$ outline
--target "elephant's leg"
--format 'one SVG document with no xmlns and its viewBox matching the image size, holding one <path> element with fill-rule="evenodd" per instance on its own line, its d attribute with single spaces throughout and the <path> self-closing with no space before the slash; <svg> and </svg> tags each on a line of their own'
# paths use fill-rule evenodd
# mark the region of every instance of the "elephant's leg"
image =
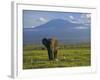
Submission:
<svg viewBox="0 0 100 80">
<path fill-rule="evenodd" d="M 54 58 L 53 54 L 51 49 L 48 49 L 48 56 L 49 60 L 53 60 Z"/>
<path fill-rule="evenodd" d="M 55 50 L 54 53 L 54 59 L 57 59 L 57 50 Z"/>
</svg>

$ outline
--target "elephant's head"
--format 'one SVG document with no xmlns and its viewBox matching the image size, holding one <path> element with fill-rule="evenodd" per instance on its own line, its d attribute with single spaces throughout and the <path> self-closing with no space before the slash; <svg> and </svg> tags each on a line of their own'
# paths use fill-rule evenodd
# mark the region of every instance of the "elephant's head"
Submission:
<svg viewBox="0 0 100 80">
<path fill-rule="evenodd" d="M 42 40 L 43 46 L 44 44 L 47 49 L 50 48 L 50 40 L 45 38 Z"/>
</svg>

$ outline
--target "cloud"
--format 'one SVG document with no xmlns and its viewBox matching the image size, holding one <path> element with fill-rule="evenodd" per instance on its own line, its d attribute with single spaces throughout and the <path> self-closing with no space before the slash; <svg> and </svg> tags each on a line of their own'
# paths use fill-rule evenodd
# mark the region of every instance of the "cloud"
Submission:
<svg viewBox="0 0 100 80">
<path fill-rule="evenodd" d="M 88 29 L 88 27 L 80 26 L 76 27 L 75 28 L 75 29 L 79 29 L 83 30 L 84 29 Z"/>
<path fill-rule="evenodd" d="M 74 16 L 70 15 L 69 17 L 72 21 L 74 18 Z"/>
<path fill-rule="evenodd" d="M 45 18 L 41 17 L 38 19 L 43 22 L 46 22 L 47 20 Z"/>
<path fill-rule="evenodd" d="M 91 15 L 89 14 L 83 14 L 82 13 L 81 18 L 85 18 L 90 19 L 91 17 Z"/>
<path fill-rule="evenodd" d="M 70 21 L 72 23 L 78 23 L 74 16 L 70 15 L 69 15 L 66 20 Z"/>
<path fill-rule="evenodd" d="M 92 17 L 90 16 L 92 15 L 88 14 L 85 16 L 89 19 Z"/>
<path fill-rule="evenodd" d="M 87 23 L 85 24 L 89 23 L 90 25 L 91 21 L 91 14 L 87 13 L 89 14 L 82 14 L 80 19 L 81 23 Z"/>
<path fill-rule="evenodd" d="M 32 28 L 35 28 L 37 26 L 32 26 Z"/>
<path fill-rule="evenodd" d="M 85 13 L 81 14 L 78 18 L 76 18 L 73 16 L 68 16 L 70 17 L 69 21 L 73 23 L 88 24 L 89 26 L 91 22 L 91 14 L 87 13 Z"/>
<path fill-rule="evenodd" d="M 76 20 L 70 20 L 71 23 L 79 24 L 80 22 Z"/>
<path fill-rule="evenodd" d="M 30 21 L 32 23 L 29 24 L 31 28 L 34 28 L 47 22 L 47 19 L 42 17 L 40 17 L 36 19 L 32 18 L 34 19 Z M 29 21 L 28 20 L 28 22 L 29 22 Z"/>
</svg>

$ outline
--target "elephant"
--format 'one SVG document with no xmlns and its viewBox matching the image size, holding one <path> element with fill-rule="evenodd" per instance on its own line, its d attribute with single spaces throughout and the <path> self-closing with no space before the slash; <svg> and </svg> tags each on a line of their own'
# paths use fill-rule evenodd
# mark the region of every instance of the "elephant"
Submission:
<svg viewBox="0 0 100 80">
<path fill-rule="evenodd" d="M 57 60 L 58 47 L 58 40 L 54 38 L 49 39 L 45 38 L 42 39 L 42 44 L 46 47 L 48 52 L 48 56 L 49 60 Z"/>
</svg>

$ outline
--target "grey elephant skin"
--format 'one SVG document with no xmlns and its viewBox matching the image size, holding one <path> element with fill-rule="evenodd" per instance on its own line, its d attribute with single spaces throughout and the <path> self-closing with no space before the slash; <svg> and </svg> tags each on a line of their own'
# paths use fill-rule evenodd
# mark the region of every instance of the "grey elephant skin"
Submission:
<svg viewBox="0 0 100 80">
<path fill-rule="evenodd" d="M 46 39 L 48 38 L 43 38 L 42 40 L 42 44 L 47 48 L 48 54 L 48 59 L 51 60 L 56 60 L 57 59 L 58 47 L 58 40 L 54 38 Z"/>
</svg>

